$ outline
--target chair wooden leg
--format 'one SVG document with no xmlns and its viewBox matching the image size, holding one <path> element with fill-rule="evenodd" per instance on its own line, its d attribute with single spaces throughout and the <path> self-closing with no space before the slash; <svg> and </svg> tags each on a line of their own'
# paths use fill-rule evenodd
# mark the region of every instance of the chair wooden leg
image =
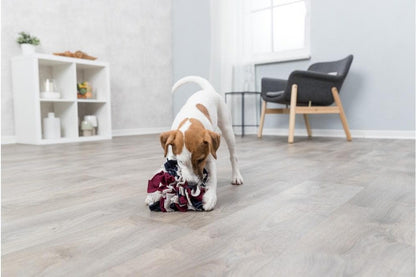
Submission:
<svg viewBox="0 0 416 277">
<path fill-rule="evenodd" d="M 263 129 L 265 116 L 266 113 L 267 103 L 266 101 L 262 100 L 262 109 L 261 114 L 260 123 L 258 131 L 258 138 L 261 138 L 262 136 Z"/>
<path fill-rule="evenodd" d="M 339 96 L 338 91 L 336 87 L 333 87 L 332 90 L 333 97 L 336 104 L 339 109 L 339 113 L 342 124 L 346 135 L 347 141 L 351 141 L 352 140 L 346 117 L 344 112 L 342 104 Z"/>
<path fill-rule="evenodd" d="M 290 111 L 289 126 L 289 132 L 288 143 L 293 143 L 294 141 L 295 120 L 296 113 L 297 93 L 297 86 L 295 83 L 293 86 L 292 84 L 291 95 Z"/>
<path fill-rule="evenodd" d="M 309 120 L 307 114 L 303 114 L 305 124 L 307 131 L 308 137 L 311 138 L 312 136 L 312 132 L 310 126 Z"/>
</svg>

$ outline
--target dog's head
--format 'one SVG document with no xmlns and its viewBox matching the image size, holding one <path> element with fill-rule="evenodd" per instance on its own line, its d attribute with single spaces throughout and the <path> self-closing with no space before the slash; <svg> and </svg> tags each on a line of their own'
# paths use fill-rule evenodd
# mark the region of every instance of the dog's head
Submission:
<svg viewBox="0 0 416 277">
<path fill-rule="evenodd" d="M 191 118 L 192 119 L 185 119 L 189 122 L 184 127 L 177 130 L 173 130 L 160 134 L 160 141 L 166 157 L 169 145 L 172 147 L 173 154 L 175 155 L 182 173 L 183 178 L 187 181 L 196 183 L 202 179 L 203 175 L 203 171 L 210 154 L 216 159 L 216 152 L 220 144 L 220 135 L 212 131 L 205 129 L 201 122 L 199 120 Z"/>
</svg>

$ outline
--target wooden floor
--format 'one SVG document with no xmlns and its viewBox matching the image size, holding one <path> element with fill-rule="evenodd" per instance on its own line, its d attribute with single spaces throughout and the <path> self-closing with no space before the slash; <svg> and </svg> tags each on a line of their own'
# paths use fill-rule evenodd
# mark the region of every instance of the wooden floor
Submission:
<svg viewBox="0 0 416 277">
<path fill-rule="evenodd" d="M 218 204 L 213 212 L 165 213 L 150 212 L 144 204 L 147 181 L 163 163 L 162 151 L 157 135 L 115 138 L 111 141 L 45 146 L 9 145 L 2 147 L 2 276 L 289 276 L 415 276 L 415 155 L 414 140 L 375 140 L 355 139 L 351 142 L 336 138 L 296 138 L 295 144 L 289 145 L 286 137 L 266 137 L 259 139 L 253 136 L 237 137 L 241 169 L 246 184 L 238 187 L 230 185 L 231 172 L 225 145 L 220 146 L 218 173 Z"/>
</svg>

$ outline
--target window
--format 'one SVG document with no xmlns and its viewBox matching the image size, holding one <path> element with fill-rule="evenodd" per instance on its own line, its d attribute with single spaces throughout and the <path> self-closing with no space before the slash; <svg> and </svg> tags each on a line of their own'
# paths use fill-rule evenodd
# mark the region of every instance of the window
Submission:
<svg viewBox="0 0 416 277">
<path fill-rule="evenodd" d="M 248 51 L 251 61 L 258 64 L 279 61 L 295 59 L 309 58 L 309 0 L 248 0 L 246 7 L 246 27 L 245 36 L 249 49 Z"/>
</svg>

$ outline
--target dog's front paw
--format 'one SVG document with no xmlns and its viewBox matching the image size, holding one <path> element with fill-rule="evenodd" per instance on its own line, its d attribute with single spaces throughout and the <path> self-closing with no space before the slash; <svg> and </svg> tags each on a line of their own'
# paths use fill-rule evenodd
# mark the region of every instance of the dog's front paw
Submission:
<svg viewBox="0 0 416 277">
<path fill-rule="evenodd" d="M 241 172 L 238 172 L 234 174 L 233 175 L 231 183 L 233 185 L 239 185 L 243 184 L 243 179 L 240 173 Z"/>
<path fill-rule="evenodd" d="M 217 199 L 216 193 L 215 191 L 211 189 L 212 190 L 207 190 L 203 197 L 203 207 L 205 211 L 207 211 L 211 210 L 215 207 Z"/>
</svg>

